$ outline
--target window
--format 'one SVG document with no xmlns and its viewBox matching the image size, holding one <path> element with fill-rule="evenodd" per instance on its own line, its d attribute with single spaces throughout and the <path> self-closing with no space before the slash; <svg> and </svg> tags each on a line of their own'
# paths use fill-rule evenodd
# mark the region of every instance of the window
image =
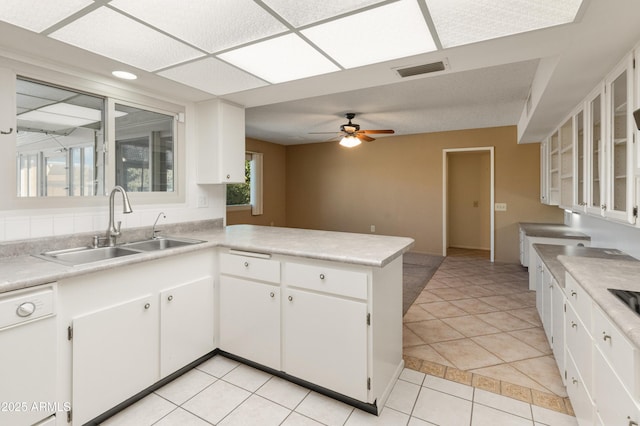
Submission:
<svg viewBox="0 0 640 426">
<path fill-rule="evenodd" d="M 96 165 L 97 152 L 104 152 L 105 98 L 34 81 L 18 78 L 16 82 L 17 128 L 17 196 L 22 197 L 65 196 L 88 196 L 104 193 L 104 175 L 98 172 Z"/>
<path fill-rule="evenodd" d="M 115 104 L 116 116 L 115 122 L 116 142 L 116 184 L 122 186 L 126 191 L 143 192 L 174 192 L 174 120 L 173 116 L 129 106 Z"/>
<path fill-rule="evenodd" d="M 252 215 L 260 215 L 263 213 L 262 200 L 262 153 L 247 152 L 245 158 L 245 183 L 227 185 L 227 206 L 237 208 L 251 208 Z"/>
</svg>

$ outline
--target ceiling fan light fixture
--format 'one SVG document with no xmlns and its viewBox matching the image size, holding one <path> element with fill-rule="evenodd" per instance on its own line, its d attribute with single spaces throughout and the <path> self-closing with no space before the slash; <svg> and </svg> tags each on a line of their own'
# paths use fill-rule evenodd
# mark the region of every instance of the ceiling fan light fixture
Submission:
<svg viewBox="0 0 640 426">
<path fill-rule="evenodd" d="M 340 145 L 345 147 L 350 148 L 357 146 L 361 144 L 361 140 L 354 135 L 347 135 L 343 137 L 339 143 Z"/>
</svg>

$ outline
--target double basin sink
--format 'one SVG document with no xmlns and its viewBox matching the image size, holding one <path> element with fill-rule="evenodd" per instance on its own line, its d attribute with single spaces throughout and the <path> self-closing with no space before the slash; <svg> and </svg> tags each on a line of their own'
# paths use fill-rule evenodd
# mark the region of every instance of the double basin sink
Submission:
<svg viewBox="0 0 640 426">
<path fill-rule="evenodd" d="M 123 244 L 111 247 L 83 247 L 52 251 L 41 253 L 37 257 L 47 260 L 67 265 L 78 265 L 122 257 L 145 252 L 149 252 L 174 248 L 202 243 L 205 241 L 184 238 L 164 237 Z"/>
</svg>

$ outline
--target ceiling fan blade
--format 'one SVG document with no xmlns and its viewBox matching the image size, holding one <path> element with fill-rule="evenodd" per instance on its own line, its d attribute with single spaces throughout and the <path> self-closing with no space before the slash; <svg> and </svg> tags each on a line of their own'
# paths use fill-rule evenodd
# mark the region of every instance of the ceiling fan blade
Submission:
<svg viewBox="0 0 640 426">
<path fill-rule="evenodd" d="M 395 133 L 394 130 L 388 129 L 384 129 L 386 130 L 362 130 L 358 131 L 361 133 L 368 134 L 393 134 Z"/>
<path fill-rule="evenodd" d="M 356 137 L 361 140 L 368 142 L 373 141 L 376 139 L 371 137 L 370 137 L 362 133 L 358 133 L 357 135 L 356 133 Z"/>
</svg>

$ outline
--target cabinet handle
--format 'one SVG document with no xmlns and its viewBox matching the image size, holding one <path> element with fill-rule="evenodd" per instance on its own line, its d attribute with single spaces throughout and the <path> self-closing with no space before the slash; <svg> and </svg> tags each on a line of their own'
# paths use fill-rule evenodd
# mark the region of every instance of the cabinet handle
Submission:
<svg viewBox="0 0 640 426">
<path fill-rule="evenodd" d="M 288 300 L 291 301 L 293 301 L 293 297 L 292 296 L 288 296 Z"/>
<path fill-rule="evenodd" d="M 571 327 L 573 328 L 577 328 L 577 323 L 576 323 L 573 321 L 571 321 Z"/>
<path fill-rule="evenodd" d="M 629 415 L 627 418 L 629 421 L 628 426 L 638 426 L 638 423 L 632 420 L 631 419 Z"/>
<path fill-rule="evenodd" d="M 577 292 L 572 290 L 571 292 L 571 296 L 575 297 L 577 296 Z"/>
<path fill-rule="evenodd" d="M 322 272 L 319 276 L 320 279 L 323 280 L 325 279 L 325 276 Z"/>
<path fill-rule="evenodd" d="M 270 292 L 270 297 L 272 298 L 276 297 L 275 296 L 274 292 Z"/>
<path fill-rule="evenodd" d="M 605 341 L 610 340 L 611 342 L 611 336 L 606 334 L 606 332 L 604 331 L 602 332 L 603 336 L 603 340 Z"/>
<path fill-rule="evenodd" d="M 171 295 L 169 295 L 167 299 L 169 302 L 173 300 L 173 296 Z"/>
<path fill-rule="evenodd" d="M 606 204 L 603 204 L 600 206 L 602 210 L 606 210 L 607 208 Z"/>
<path fill-rule="evenodd" d="M 249 267 L 249 262 L 246 262 L 245 260 L 244 265 L 245 267 Z"/>
<path fill-rule="evenodd" d="M 227 174 L 226 177 L 228 179 L 230 179 L 231 175 L 230 177 L 230 174 Z"/>
<path fill-rule="evenodd" d="M 150 303 L 146 303 L 144 306 L 144 309 L 148 310 L 150 307 L 151 306 Z"/>
<path fill-rule="evenodd" d="M 572 377 L 572 382 L 575 386 L 576 385 L 578 384 L 578 380 L 574 377 Z"/>
</svg>

